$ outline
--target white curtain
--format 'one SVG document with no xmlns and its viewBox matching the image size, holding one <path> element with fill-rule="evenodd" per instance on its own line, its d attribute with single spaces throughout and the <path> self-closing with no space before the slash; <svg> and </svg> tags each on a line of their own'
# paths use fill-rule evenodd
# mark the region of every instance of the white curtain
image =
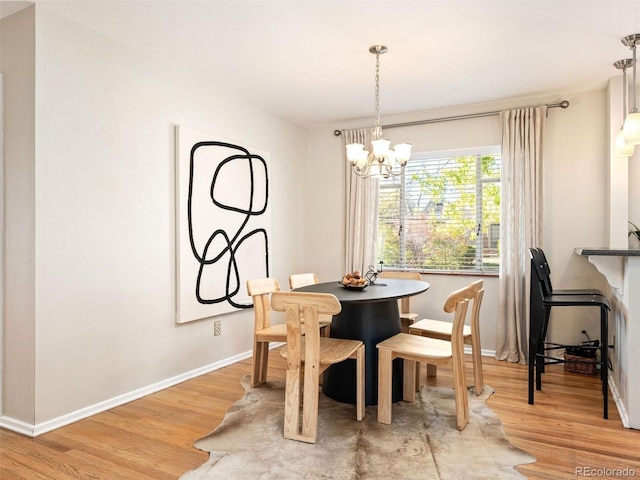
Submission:
<svg viewBox="0 0 640 480">
<path fill-rule="evenodd" d="M 501 260 L 499 286 L 499 311 L 496 354 L 496 359 L 514 362 L 526 363 L 528 355 L 529 293 L 529 271 L 530 262 L 528 247 L 542 247 L 543 231 L 542 217 L 543 211 L 543 172 L 542 157 L 544 130 L 547 106 L 501 111 L 502 133 L 501 171 L 502 195 L 500 237 L 502 255 Z"/>
<path fill-rule="evenodd" d="M 369 265 L 377 265 L 377 229 L 379 180 L 370 178 L 364 179 L 354 174 L 351 165 L 346 159 L 345 151 L 345 182 L 346 222 L 344 248 L 345 253 L 344 262 L 344 272 L 351 272 L 356 271 L 367 272 Z M 359 143 L 365 145 L 365 149 L 371 150 L 370 144 L 372 136 L 372 129 L 356 129 L 343 131 L 344 144 Z"/>
</svg>

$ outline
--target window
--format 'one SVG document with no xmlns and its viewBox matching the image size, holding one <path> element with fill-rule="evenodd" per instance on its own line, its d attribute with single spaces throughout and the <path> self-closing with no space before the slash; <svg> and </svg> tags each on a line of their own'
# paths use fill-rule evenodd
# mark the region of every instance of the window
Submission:
<svg viewBox="0 0 640 480">
<path fill-rule="evenodd" d="M 500 245 L 499 233 L 500 217 L 500 146 L 494 146 L 464 150 L 417 153 L 413 154 L 402 176 L 381 179 L 379 197 L 378 238 L 378 256 L 384 263 L 384 267 L 428 271 L 495 272 L 499 271 Z"/>
</svg>

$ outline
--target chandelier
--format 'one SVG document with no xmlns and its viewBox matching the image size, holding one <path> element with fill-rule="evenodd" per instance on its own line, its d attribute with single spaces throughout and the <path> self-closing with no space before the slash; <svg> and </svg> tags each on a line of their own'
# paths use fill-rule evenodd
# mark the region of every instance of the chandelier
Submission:
<svg viewBox="0 0 640 480">
<path fill-rule="evenodd" d="M 405 166 L 410 157 L 412 145 L 405 143 L 397 144 L 390 150 L 390 141 L 382 138 L 382 128 L 380 124 L 379 93 L 379 77 L 380 55 L 387 52 L 387 47 L 382 45 L 374 45 L 369 48 L 369 52 L 376 55 L 375 80 L 375 124 L 373 130 L 372 151 L 368 152 L 363 144 L 355 143 L 346 145 L 346 152 L 347 160 L 351 163 L 354 173 L 363 178 L 375 177 L 380 178 L 401 175 L 404 171 Z"/>
</svg>

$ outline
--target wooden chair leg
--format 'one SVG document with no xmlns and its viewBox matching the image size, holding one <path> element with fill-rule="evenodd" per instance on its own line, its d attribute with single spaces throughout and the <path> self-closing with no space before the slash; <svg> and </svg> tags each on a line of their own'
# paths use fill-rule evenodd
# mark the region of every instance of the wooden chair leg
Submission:
<svg viewBox="0 0 640 480">
<path fill-rule="evenodd" d="M 403 359 L 403 400 L 413 402 L 415 401 L 416 388 L 415 384 L 416 374 L 416 365 L 419 365 L 419 363 L 413 360 Z"/>
<path fill-rule="evenodd" d="M 463 430 L 468 422 L 469 416 L 469 409 L 468 396 L 465 375 L 464 362 L 462 359 L 459 361 L 454 361 L 453 367 L 454 387 L 456 414 L 456 419 L 457 429 L 461 431 Z"/>
<path fill-rule="evenodd" d="M 361 422 L 365 415 L 365 346 L 363 345 L 357 350 L 356 365 L 356 396 L 357 420 Z"/>
<path fill-rule="evenodd" d="M 427 372 L 427 377 L 436 377 L 437 375 L 437 365 L 427 364 L 426 368 Z"/>
<path fill-rule="evenodd" d="M 254 348 L 252 360 L 252 366 L 251 387 L 254 388 L 266 382 L 268 364 L 269 346 L 269 342 L 254 341 Z"/>
<path fill-rule="evenodd" d="M 474 382 L 474 391 L 477 396 L 481 394 L 483 390 L 484 386 L 483 375 L 483 369 L 482 364 L 481 355 L 474 352 L 473 355 L 473 360 Z"/>
<path fill-rule="evenodd" d="M 322 337 L 329 338 L 330 336 L 330 324 L 328 323 L 323 325 L 320 328 L 320 332 Z"/>
<path fill-rule="evenodd" d="M 412 322 L 407 318 L 401 318 L 401 332 L 404 333 L 409 333 L 409 328 Z"/>
<path fill-rule="evenodd" d="M 291 439 L 297 439 L 299 436 L 299 425 L 300 393 L 300 375 L 299 369 L 286 371 L 285 390 L 284 437 Z"/>
<path fill-rule="evenodd" d="M 316 376 L 310 374 L 310 372 L 306 372 L 305 376 L 302 412 L 302 435 L 301 440 L 311 443 L 316 443 L 318 418 L 319 398 L 319 384 Z M 306 363 L 304 368 L 307 368 Z"/>
<path fill-rule="evenodd" d="M 378 422 L 385 424 L 391 424 L 392 393 L 392 352 L 387 349 L 378 349 L 378 359 L 379 363 L 378 368 Z"/>
<path fill-rule="evenodd" d="M 330 323 L 327 323 L 320 326 L 320 336 L 327 338 L 331 337 L 330 336 Z M 319 385 L 322 386 L 324 382 L 324 373 L 319 376 Z"/>
<path fill-rule="evenodd" d="M 474 378 L 474 387 L 475 395 L 479 395 L 482 393 L 484 385 L 483 375 L 483 371 L 481 353 L 481 349 L 479 339 L 472 339 L 472 355 Z"/>
</svg>

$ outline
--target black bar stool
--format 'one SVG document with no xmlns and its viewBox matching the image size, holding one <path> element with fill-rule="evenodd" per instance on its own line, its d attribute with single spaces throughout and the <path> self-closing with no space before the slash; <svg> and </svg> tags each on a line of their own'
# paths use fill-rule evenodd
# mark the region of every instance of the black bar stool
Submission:
<svg viewBox="0 0 640 480">
<path fill-rule="evenodd" d="M 544 366 L 550 364 L 565 363 L 565 360 L 547 354 L 549 350 L 564 349 L 570 346 L 546 342 L 551 307 L 576 306 L 596 307 L 600 309 L 600 359 L 599 363 L 602 384 L 603 404 L 603 418 L 608 419 L 608 313 L 610 309 L 609 301 L 602 291 L 590 289 L 578 290 L 552 290 L 550 278 L 550 270 L 543 252 L 539 249 L 531 248 L 530 317 L 529 346 L 528 404 L 534 404 L 534 373 L 537 390 L 541 390 L 541 375 L 544 371 Z"/>
<path fill-rule="evenodd" d="M 543 278 L 543 282 L 546 289 L 545 293 L 549 295 L 551 294 L 564 295 L 599 295 L 606 298 L 606 294 L 600 290 L 596 289 L 569 289 L 557 290 L 553 289 L 550 276 L 551 274 L 550 268 L 545 254 L 543 250 L 539 248 L 530 249 L 532 256 L 536 262 L 542 264 L 541 277 Z"/>
</svg>

